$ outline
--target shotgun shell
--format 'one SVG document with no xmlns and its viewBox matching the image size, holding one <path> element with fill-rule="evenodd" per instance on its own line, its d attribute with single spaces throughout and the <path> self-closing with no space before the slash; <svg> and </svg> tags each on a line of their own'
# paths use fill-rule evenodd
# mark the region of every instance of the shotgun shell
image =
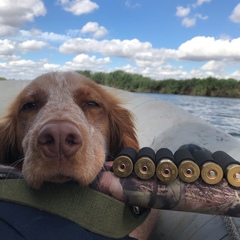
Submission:
<svg viewBox="0 0 240 240">
<path fill-rule="evenodd" d="M 197 180 L 199 178 L 200 174 L 200 170 L 197 164 L 190 160 L 185 160 L 183 161 L 182 161 L 178 168 L 179 172 L 179 177 L 185 182 L 193 182 Z"/>
<path fill-rule="evenodd" d="M 212 156 L 215 161 L 219 163 L 224 172 L 224 174 L 229 183 L 230 184 L 235 187 L 240 187 L 240 166 L 238 161 L 237 161 L 225 152 L 221 151 L 217 151 L 213 153 Z"/>
<path fill-rule="evenodd" d="M 210 152 L 203 149 L 199 150 L 197 150 L 192 153 L 196 163 L 201 167 L 201 176 L 204 182 L 205 182 L 208 184 L 216 184 L 220 182 L 222 180 L 223 176 L 223 171 L 222 169 L 216 162 L 212 157 Z"/>
<path fill-rule="evenodd" d="M 117 175 L 119 177 L 126 177 L 130 175 L 132 173 L 133 169 L 133 162 L 135 158 L 137 155 L 137 153 L 135 149 L 129 147 L 123 149 L 114 161 L 113 164 L 113 170 L 116 176 Z"/>
<path fill-rule="evenodd" d="M 180 179 L 185 182 L 193 182 L 197 180 L 198 179 L 200 175 L 200 171 L 199 167 L 194 161 L 194 159 L 192 155 L 188 150 L 188 149 L 181 148 L 177 150 L 174 155 L 176 163 L 178 167 L 178 171 Z"/>
<path fill-rule="evenodd" d="M 149 179 L 154 176 L 155 172 L 155 153 L 152 149 L 148 147 L 141 148 L 137 156 L 136 161 L 134 165 L 134 171 L 137 176 L 142 179 Z"/>
<path fill-rule="evenodd" d="M 220 182 L 222 180 L 223 176 L 223 171 L 221 167 L 217 164 L 213 162 L 206 162 L 202 165 L 201 172 L 201 176 L 204 181 L 205 182 L 212 185 L 212 184 L 216 184 Z"/>
<path fill-rule="evenodd" d="M 178 174 L 178 169 L 176 165 L 174 163 L 174 158 L 173 154 L 170 149 L 164 148 L 162 148 L 158 150 L 156 154 L 156 161 L 157 165 L 156 170 L 156 174 L 159 180 L 163 182 L 168 183 L 172 182 L 177 178 Z"/>
<path fill-rule="evenodd" d="M 240 165 L 238 164 L 231 164 L 227 167 L 226 172 L 226 176 L 228 181 L 232 186 L 236 187 L 240 187 Z"/>
</svg>

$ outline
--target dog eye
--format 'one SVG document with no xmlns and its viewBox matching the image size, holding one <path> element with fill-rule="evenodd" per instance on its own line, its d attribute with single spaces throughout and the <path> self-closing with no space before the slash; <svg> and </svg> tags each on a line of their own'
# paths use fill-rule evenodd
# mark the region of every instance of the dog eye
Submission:
<svg viewBox="0 0 240 240">
<path fill-rule="evenodd" d="M 87 107 L 100 107 L 100 104 L 94 101 L 89 101 L 84 104 L 84 108 Z"/>
<path fill-rule="evenodd" d="M 39 108 L 38 107 L 36 103 L 34 102 L 27 102 L 29 103 L 25 103 L 22 107 L 21 109 L 24 110 L 31 110 Z"/>
</svg>

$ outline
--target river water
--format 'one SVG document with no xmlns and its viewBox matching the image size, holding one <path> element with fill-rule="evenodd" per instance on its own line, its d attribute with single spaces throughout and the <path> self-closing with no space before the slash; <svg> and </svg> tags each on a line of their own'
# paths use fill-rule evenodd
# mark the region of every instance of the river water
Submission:
<svg viewBox="0 0 240 240">
<path fill-rule="evenodd" d="M 240 141 L 240 99 L 228 98 L 209 97 L 191 96 L 184 95 L 162 94 L 146 94 L 152 97 L 161 99 L 172 103 L 186 110 L 195 115 L 212 124 L 235 137 Z"/>
</svg>

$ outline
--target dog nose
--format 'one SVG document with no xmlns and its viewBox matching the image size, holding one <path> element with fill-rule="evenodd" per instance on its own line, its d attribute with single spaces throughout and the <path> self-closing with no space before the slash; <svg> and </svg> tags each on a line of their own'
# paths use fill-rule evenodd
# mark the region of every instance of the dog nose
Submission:
<svg viewBox="0 0 240 240">
<path fill-rule="evenodd" d="M 40 130 L 37 139 L 37 143 L 39 147 L 42 151 L 45 156 L 51 158 L 55 158 L 57 157 L 61 159 L 63 157 L 70 157 L 74 155 L 82 145 L 82 137 L 81 133 L 77 127 L 77 126 L 70 122 L 64 121 L 58 121 L 56 122 L 50 122 L 44 125 Z"/>
</svg>

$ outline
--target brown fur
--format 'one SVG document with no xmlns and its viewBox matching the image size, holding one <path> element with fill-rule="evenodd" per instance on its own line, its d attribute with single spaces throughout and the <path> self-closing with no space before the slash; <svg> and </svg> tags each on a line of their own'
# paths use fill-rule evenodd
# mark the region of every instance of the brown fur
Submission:
<svg viewBox="0 0 240 240">
<path fill-rule="evenodd" d="M 105 160 L 114 158 L 124 147 L 131 146 L 138 150 L 139 146 L 135 134 L 134 125 L 131 113 L 127 110 L 120 106 L 120 102 L 94 82 L 78 74 L 69 72 L 65 73 L 53 73 L 42 75 L 30 83 L 16 98 L 5 117 L 0 121 L 0 164 L 15 165 L 22 169 L 25 178 L 30 185 L 35 188 L 39 188 L 43 182 L 48 181 L 61 182 L 73 179 L 83 186 L 87 185 L 93 181 L 103 166 Z M 60 159 L 54 159 L 44 155 L 42 150 L 37 143 L 39 132 L 46 124 L 57 121 L 66 121 L 76 126 L 80 133 L 82 140 L 81 146 L 73 156 Z"/>
</svg>

